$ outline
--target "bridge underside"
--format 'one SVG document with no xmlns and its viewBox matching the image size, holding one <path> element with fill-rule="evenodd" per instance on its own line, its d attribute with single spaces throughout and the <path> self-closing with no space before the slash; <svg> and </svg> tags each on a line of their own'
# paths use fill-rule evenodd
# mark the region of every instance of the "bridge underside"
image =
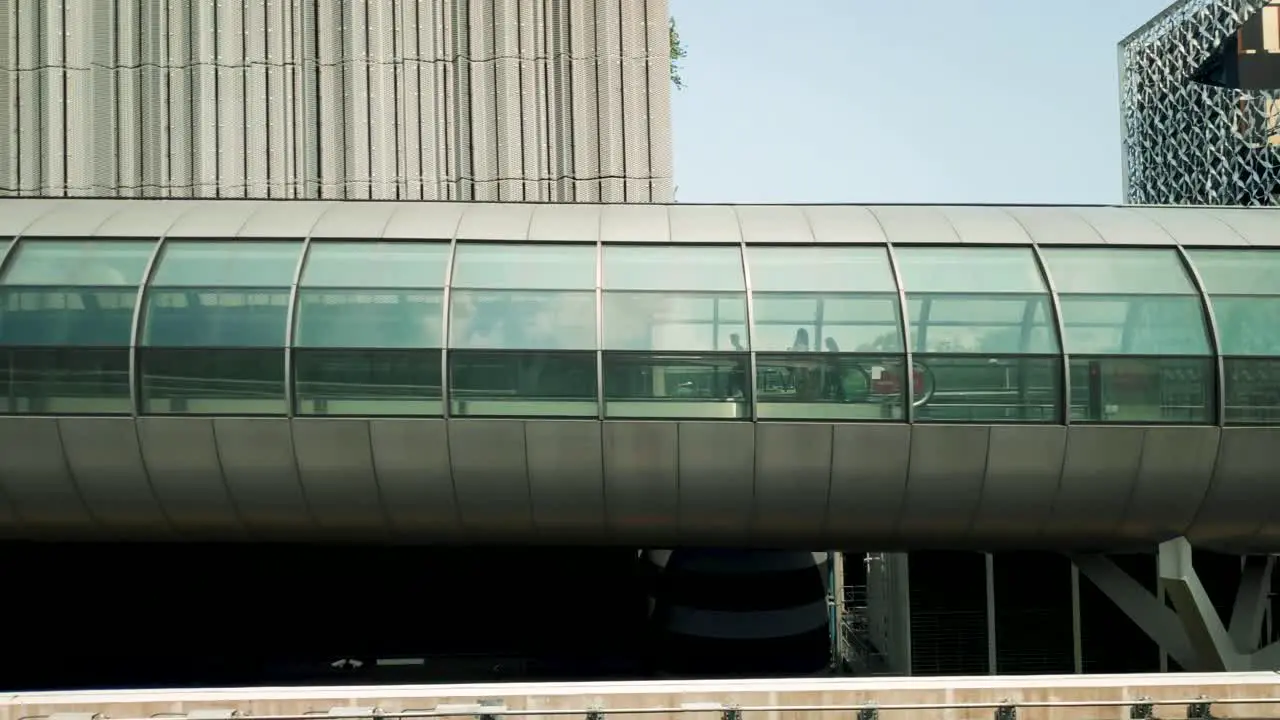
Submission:
<svg viewBox="0 0 1280 720">
<path fill-rule="evenodd" d="M 637 547 L 701 546 L 899 550 L 1016 548 L 1092 552 L 1144 549 L 1183 536 L 1198 547 L 1242 554 L 1280 552 L 1280 492 L 1272 462 L 1280 428 L 1025 426 L 621 421 L 256 418 L 110 418 L 0 417 L 0 536 L 12 539 L 292 541 L 621 545 Z"/>
</svg>

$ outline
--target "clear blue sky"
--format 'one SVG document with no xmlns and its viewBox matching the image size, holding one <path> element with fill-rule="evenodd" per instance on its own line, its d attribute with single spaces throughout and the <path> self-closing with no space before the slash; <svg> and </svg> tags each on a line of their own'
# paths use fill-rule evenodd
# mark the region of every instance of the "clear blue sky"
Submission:
<svg viewBox="0 0 1280 720">
<path fill-rule="evenodd" d="M 1121 201 L 1116 47 L 1119 40 L 1169 4 L 1167 0 L 669 0 L 688 54 L 681 71 L 687 88 L 673 94 L 677 199 L 682 202 L 972 202 L 1117 203 Z"/>
</svg>

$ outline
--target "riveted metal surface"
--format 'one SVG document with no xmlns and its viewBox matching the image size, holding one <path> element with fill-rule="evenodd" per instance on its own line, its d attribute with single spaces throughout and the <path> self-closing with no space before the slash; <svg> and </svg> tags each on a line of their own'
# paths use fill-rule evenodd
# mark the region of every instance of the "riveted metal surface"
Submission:
<svg viewBox="0 0 1280 720">
<path fill-rule="evenodd" d="M 457 230 L 457 237 L 462 240 L 526 241 L 535 206 L 527 204 L 477 203 L 466 207 Z"/>
<path fill-rule="evenodd" d="M 138 441 L 154 492 L 177 534 L 185 538 L 214 540 L 243 537 L 247 531 L 241 522 L 223 477 L 214 437 L 213 418 L 141 417 L 136 420 Z"/>
<path fill-rule="evenodd" d="M 369 424 L 374 467 L 386 510 L 397 537 L 419 541 L 458 539 L 462 533 L 450 465 L 450 452 L 445 421 L 438 419 L 371 419 Z"/>
<path fill-rule="evenodd" d="M 1080 215 L 1065 207 L 1014 207 L 1007 210 L 1025 229 L 1034 243 L 1045 245 L 1100 245 L 1104 240 L 1093 227 Z"/>
<path fill-rule="evenodd" d="M 397 203 L 323 203 L 328 207 L 316 220 L 310 231 L 310 237 L 326 239 L 376 240 L 381 239 L 384 230 L 397 210 L 401 205 Z"/>
<path fill-rule="evenodd" d="M 1137 479 L 1127 503 L 1125 513 L 1113 535 L 1140 543 L 1159 542 L 1179 536 L 1190 526 L 1208 490 L 1219 448 L 1219 429 L 1215 427 L 1152 427 L 1145 430 Z"/>
<path fill-rule="evenodd" d="M 841 206 L 834 205 L 805 207 L 801 208 L 808 220 L 815 243 L 853 244 L 882 243 L 887 242 L 886 234 L 877 218 L 868 208 L 860 206 Z"/>
<path fill-rule="evenodd" d="M 88 511 L 71 475 L 63 450 L 57 420 L 53 418 L 15 417 L 0 417 L 0 481 L 8 498 L 23 518 L 27 530 L 37 537 L 48 534 L 85 536 L 96 532 L 96 522 Z"/>
<path fill-rule="evenodd" d="M 531 420 L 524 423 L 528 461 L 529 491 L 531 496 L 533 519 L 539 541 L 552 543 L 573 541 L 584 542 L 599 541 L 607 533 L 604 492 L 602 424 L 595 421 L 547 421 Z"/>
<path fill-rule="evenodd" d="M 810 244 L 814 242 L 814 237 L 803 208 L 796 206 L 768 206 L 740 205 L 733 208 L 737 215 L 740 229 L 744 242 L 748 244 Z"/>
<path fill-rule="evenodd" d="M 706 244 L 741 243 L 741 234 L 737 217 L 731 205 L 682 205 L 676 204 L 668 208 L 672 242 L 681 243 L 702 243 Z"/>
<path fill-rule="evenodd" d="M 912 427 L 904 424 L 866 425 L 838 424 L 833 426 L 831 483 L 825 523 L 828 545 L 832 547 L 893 547 L 898 538 L 894 534 L 905 502 Z"/>
<path fill-rule="evenodd" d="M 395 212 L 387 223 L 382 234 L 382 239 L 425 239 L 450 240 L 456 236 L 466 205 L 457 203 L 397 203 Z"/>
<path fill-rule="evenodd" d="M 601 205 L 602 213 L 600 231 L 601 242 L 608 243 L 640 242 L 645 243 L 665 243 L 673 241 L 667 206 L 619 205 Z M 690 238 L 685 241 L 697 242 Z"/>
<path fill-rule="evenodd" d="M 896 535 L 919 542 L 935 538 L 941 543 L 964 543 L 981 500 L 982 486 L 985 477 L 990 428 L 985 426 L 914 425 L 912 429 L 908 479 Z"/>
<path fill-rule="evenodd" d="M 533 242 L 552 241 L 596 242 L 600 236 L 601 207 L 597 205 L 535 205 L 528 231 L 528 239 Z"/>
<path fill-rule="evenodd" d="M 1134 207 L 1129 210 L 1159 224 L 1166 233 L 1177 242 L 1186 246 L 1243 246 L 1247 244 L 1244 238 L 1227 224 L 1210 212 L 1202 210 L 1189 210 L 1185 208 L 1161 207 Z"/>
<path fill-rule="evenodd" d="M 295 418 L 292 422 L 292 435 L 300 479 L 311 514 L 325 536 L 386 539 L 390 528 L 383 510 L 380 491 L 374 471 L 368 420 L 357 419 L 317 418 Z"/>
<path fill-rule="evenodd" d="M 69 467 L 84 502 L 105 532 L 119 538 L 146 538 L 166 535 L 170 532 L 169 523 L 151 487 L 141 454 L 133 417 L 118 418 L 58 418 L 58 424 Z"/>
<path fill-rule="evenodd" d="M 1136 483 L 1142 454 L 1144 428 L 1124 426 L 1119 427 L 1077 426 L 1068 428 L 1066 452 L 1061 480 L 1054 501 L 1053 513 L 1042 534 L 1046 547 L 1064 545 L 1085 549 L 1106 548 L 1122 518 L 1125 507 Z"/>
<path fill-rule="evenodd" d="M 1280 484 L 1276 480 L 1276 450 L 1280 445 L 1280 428 L 1223 428 L 1211 482 L 1197 513 L 1186 533 L 1187 538 L 1195 545 L 1240 553 L 1254 551 L 1275 552 L 1275 547 L 1255 546 L 1263 528 L 1275 540 L 1274 523 L 1280 503 Z"/>
<path fill-rule="evenodd" d="M 1125 208 L 1107 207 L 1076 207 L 1071 210 L 1086 221 L 1107 243 L 1114 244 L 1165 246 L 1174 244 L 1173 238 L 1158 224 L 1148 217 Z"/>
<path fill-rule="evenodd" d="M 750 423 L 680 422 L 678 426 L 679 517 L 679 543 L 688 546 L 713 546 L 722 542 L 741 543 L 747 539 L 750 528 L 753 502 L 754 450 L 754 429 Z"/>
<path fill-rule="evenodd" d="M 970 244 L 1005 244 L 1024 245 L 1030 243 L 1030 239 L 1023 227 L 1003 208 L 987 206 L 941 206 L 936 209 L 943 214 L 961 243 Z"/>
<path fill-rule="evenodd" d="M 1259 213 L 1255 210 L 1215 208 L 1205 210 L 1206 213 L 1226 224 L 1251 246 L 1272 247 L 1280 246 L 1280 223 L 1269 213 Z"/>
<path fill-rule="evenodd" d="M 298 475 L 290 423 L 287 418 L 214 418 L 215 442 L 226 483 L 242 520 L 254 535 L 276 539 L 304 539 L 317 536 Z"/>
<path fill-rule="evenodd" d="M 945 214 L 938 208 L 930 206 L 871 206 L 867 208 L 878 220 L 888 241 L 895 244 L 957 244 L 961 239 Z"/>
<path fill-rule="evenodd" d="M 832 447 L 833 425 L 818 423 L 755 423 L 755 477 L 751 537 L 759 544 L 785 546 L 791 543 L 811 539 L 816 529 L 821 529 L 824 537 L 828 531 L 825 527 L 832 468 Z"/>
<path fill-rule="evenodd" d="M 452 469 L 460 517 L 467 532 L 477 539 L 498 540 L 507 537 L 524 539 L 532 537 L 534 529 L 523 420 L 505 420 L 454 419 L 447 423 Z"/>
<path fill-rule="evenodd" d="M 1060 426 L 993 426 L 990 430 L 985 473 L 979 505 L 973 519 L 969 534 L 972 543 L 985 549 L 1004 548 L 1017 549 L 1026 547 L 1050 518 L 1061 475 L 1066 444 L 1067 428 Z"/>
<path fill-rule="evenodd" d="M 255 212 L 248 218 L 237 236 L 243 238 L 302 238 L 310 235 L 311 230 L 317 222 L 333 205 L 326 203 L 292 203 L 260 202 Z"/>
<path fill-rule="evenodd" d="M 678 437 L 677 423 L 668 422 L 634 422 L 608 421 L 603 424 L 605 485 L 605 499 L 611 538 L 614 542 L 642 545 L 655 544 L 659 546 L 667 544 L 679 534 L 680 487 Z"/>
</svg>

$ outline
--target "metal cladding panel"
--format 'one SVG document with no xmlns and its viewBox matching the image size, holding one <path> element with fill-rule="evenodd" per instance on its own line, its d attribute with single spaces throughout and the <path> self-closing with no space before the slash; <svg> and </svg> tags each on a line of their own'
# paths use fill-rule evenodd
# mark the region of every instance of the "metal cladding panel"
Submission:
<svg viewBox="0 0 1280 720">
<path fill-rule="evenodd" d="M 121 209 L 120 204 L 107 202 L 95 202 L 93 203 L 80 203 L 62 208 L 55 208 L 43 214 L 26 228 L 23 234 L 34 236 L 90 236 L 113 215 Z"/>
<path fill-rule="evenodd" d="M 1137 480 L 1142 455 L 1145 429 L 1140 427 L 1073 426 L 1069 428 L 1062 476 L 1055 501 L 1053 513 L 1042 535 L 1047 546 L 1065 545 L 1079 549 L 1108 548 L 1110 540 L 1114 539 Z"/>
<path fill-rule="evenodd" d="M 1048 245 L 1097 245 L 1105 241 L 1098 231 L 1080 215 L 1065 207 L 1009 207 L 1008 212 L 1020 222 L 1035 243 Z"/>
<path fill-rule="evenodd" d="M 673 205 L 668 208 L 672 242 L 731 244 L 741 243 L 741 233 L 736 214 L 731 206 L 706 205 L 702 206 L 686 205 Z"/>
<path fill-rule="evenodd" d="M 358 419 L 297 418 L 292 421 L 292 432 L 298 467 L 298 472 L 311 514 L 323 534 L 370 539 L 387 539 L 390 527 L 383 509 L 380 490 L 374 470 L 368 420 Z"/>
<path fill-rule="evenodd" d="M 749 244 L 772 244 L 793 243 L 810 244 L 814 242 L 814 236 L 803 208 L 796 206 L 760 206 L 742 205 L 734 208 L 738 218 L 739 227 L 744 241 Z"/>
<path fill-rule="evenodd" d="M 1024 245 L 1030 243 L 1030 238 L 1025 229 L 1003 208 L 984 206 L 945 206 L 937 208 L 947 219 L 962 243 L 971 244 L 1003 244 Z"/>
<path fill-rule="evenodd" d="M 215 443 L 212 418 L 185 418 L 143 417 L 137 419 L 137 433 L 143 459 L 155 494 L 178 536 L 196 539 L 240 538 L 245 532 L 223 477 Z"/>
<path fill-rule="evenodd" d="M 476 539 L 497 540 L 505 537 L 526 540 L 534 534 L 533 511 L 526 448 L 524 422 L 517 420 L 455 420 L 447 422 L 451 462 L 459 513 L 464 529 Z"/>
<path fill-rule="evenodd" d="M 1159 224 L 1167 234 L 1181 244 L 1188 246 L 1241 246 L 1247 244 L 1244 238 L 1227 224 L 1208 211 L 1161 207 L 1134 207 L 1130 211 L 1146 217 Z"/>
<path fill-rule="evenodd" d="M 1212 480 L 1198 512 L 1186 533 L 1187 538 L 1194 544 L 1230 552 L 1247 552 L 1252 551 L 1275 552 L 1277 547 L 1276 521 L 1280 506 L 1280 484 L 1277 480 L 1276 450 L 1280 445 L 1280 428 L 1224 428 L 1222 433 Z"/>
<path fill-rule="evenodd" d="M 882 244 L 887 242 L 885 230 L 878 218 L 867 207 L 831 205 L 804 207 L 803 211 L 807 218 L 816 243 L 869 243 Z"/>
<path fill-rule="evenodd" d="M 457 238 L 468 240 L 523 241 L 528 240 L 529 228 L 535 207 L 530 204 L 506 204 L 492 203 L 471 205 L 464 212 L 460 223 L 457 228 Z"/>
<path fill-rule="evenodd" d="M 559 241 L 596 242 L 600 237 L 601 208 L 597 205 L 535 205 L 528 231 L 528 239 L 535 242 L 546 241 Z"/>
<path fill-rule="evenodd" d="M 1072 210 L 1093 227 L 1106 242 L 1114 244 L 1147 245 L 1173 245 L 1173 239 L 1161 226 L 1147 217 L 1124 208 L 1108 207 L 1079 207 Z"/>
<path fill-rule="evenodd" d="M 407 203 L 396 205 L 396 209 L 382 234 L 382 239 L 436 239 L 449 240 L 455 238 L 464 213 L 465 205 L 456 203 Z"/>
<path fill-rule="evenodd" d="M 897 541 L 896 532 L 906 496 L 912 427 L 904 424 L 866 425 L 837 425 L 833 426 L 831 484 L 826 514 L 827 544 L 832 547 L 888 547 Z"/>
<path fill-rule="evenodd" d="M 668 543 L 679 533 L 680 491 L 678 426 L 672 422 L 630 422 L 610 421 L 603 424 L 604 451 L 605 495 L 611 541 L 644 545 L 652 542 L 660 546 Z"/>
<path fill-rule="evenodd" d="M 1213 209 L 1204 211 L 1227 225 L 1251 246 L 1273 247 L 1280 246 L 1280 223 L 1272 212 L 1260 213 L 1253 210 L 1231 209 Z"/>
<path fill-rule="evenodd" d="M 265 538 L 304 539 L 316 536 L 304 491 L 299 479 L 289 420 L 284 418 L 215 418 L 214 423 L 215 441 L 227 486 L 243 521 L 253 535 Z"/>
<path fill-rule="evenodd" d="M 143 200 L 119 201 L 120 209 L 98 227 L 93 235 L 101 237 L 159 237 L 165 235 L 177 220 L 185 213 L 197 207 L 199 203 L 187 201 L 174 201 L 158 202 Z"/>
<path fill-rule="evenodd" d="M 77 204 L 59 200 L 45 199 L 16 200 L 12 199 L 0 199 L 0 236 L 13 236 L 21 234 L 32 224 L 46 214 L 58 212 Z"/>
<path fill-rule="evenodd" d="M 554 543 L 565 541 L 597 541 L 607 534 L 604 489 L 602 424 L 595 421 L 544 421 L 530 420 L 525 423 L 525 438 L 527 445 L 529 483 L 534 523 L 539 541 Z"/>
<path fill-rule="evenodd" d="M 673 241 L 667 206 L 617 205 L 603 205 L 600 232 L 602 242 L 609 243 L 640 242 L 645 243 L 667 243 Z"/>
<path fill-rule="evenodd" d="M 0 417 L 0 478 L 5 494 L 21 516 L 27 529 L 36 537 L 48 534 L 88 535 L 94 531 L 96 521 L 88 510 L 72 476 L 63 448 L 57 420 L 53 418 Z"/>
<path fill-rule="evenodd" d="M 1182 535 L 1192 523 L 1208 489 L 1218 455 L 1219 427 L 1152 427 L 1145 430 L 1140 464 L 1136 482 L 1127 504 L 1126 512 L 1115 534 L 1139 543 L 1168 540 Z"/>
<path fill-rule="evenodd" d="M 321 216 L 335 205 L 319 202 L 304 202 L 288 203 L 262 202 L 255 203 L 258 207 L 248 219 L 238 233 L 238 237 L 247 238 L 301 238 L 307 236 Z"/>
<path fill-rule="evenodd" d="M 1061 475 L 1066 445 L 1067 428 L 1060 426 L 993 426 L 990 430 L 985 479 L 983 484 L 981 501 L 974 518 L 970 535 L 972 541 L 986 549 L 1001 547 L 1017 548 L 1026 546 L 1031 538 L 1035 538 L 1050 518 Z"/>
<path fill-rule="evenodd" d="M 104 531 L 118 538 L 141 538 L 162 536 L 170 532 L 169 523 L 151 487 L 140 449 L 134 418 L 59 418 L 58 424 L 69 467 L 85 503 Z"/>
<path fill-rule="evenodd" d="M 898 535 L 918 543 L 935 537 L 942 544 L 965 543 L 981 500 L 987 462 L 990 428 L 983 426 L 916 425 L 912 429 L 908 479 L 898 526 Z"/>
<path fill-rule="evenodd" d="M 238 236 L 240 230 L 259 207 L 255 202 L 209 202 L 194 205 L 191 210 L 182 215 L 169 230 L 168 235 L 175 238 L 233 238 Z"/>
<path fill-rule="evenodd" d="M 763 545 L 785 545 L 811 540 L 816 529 L 821 529 L 824 537 L 829 531 L 825 526 L 832 471 L 832 425 L 813 423 L 756 423 L 755 428 L 755 467 L 754 500 L 751 535 L 754 541 Z"/>
<path fill-rule="evenodd" d="M 945 214 L 935 207 L 929 206 L 874 206 L 867 209 L 876 217 L 889 241 L 898 244 L 957 244 L 961 239 Z"/>
<path fill-rule="evenodd" d="M 384 230 L 400 205 L 391 203 L 331 203 L 328 208 L 316 221 L 310 232 L 311 238 L 354 239 L 364 239 L 375 240 L 381 238 Z"/>
<path fill-rule="evenodd" d="M 387 514 L 397 537 L 420 541 L 447 540 L 460 538 L 462 534 L 453 478 L 450 466 L 450 452 L 445 420 L 436 419 L 374 419 L 369 422 L 374 465 Z"/>
<path fill-rule="evenodd" d="M 748 423 L 680 422 L 677 441 L 679 482 L 679 542 L 686 546 L 705 546 L 725 542 L 739 544 L 749 540 L 754 497 L 754 428 Z"/>
</svg>

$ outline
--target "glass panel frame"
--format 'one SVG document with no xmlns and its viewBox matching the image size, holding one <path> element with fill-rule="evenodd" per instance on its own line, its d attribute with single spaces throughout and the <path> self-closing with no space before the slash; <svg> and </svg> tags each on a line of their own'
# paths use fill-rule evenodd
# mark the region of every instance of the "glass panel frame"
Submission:
<svg viewBox="0 0 1280 720">
<path fill-rule="evenodd" d="M 750 337 L 747 329 L 748 309 L 746 293 L 674 293 L 605 291 L 601 300 L 602 326 L 601 346 L 604 351 L 657 352 L 748 352 Z"/>
<path fill-rule="evenodd" d="M 492 417 L 597 418 L 599 414 L 598 396 L 597 355 L 595 351 L 458 350 L 448 353 L 450 417 Z"/>
<path fill-rule="evenodd" d="M 288 328 L 293 309 L 291 302 L 293 295 L 289 287 L 182 287 L 154 286 L 146 290 L 138 347 L 162 348 L 285 348 L 288 343 Z"/>
<path fill-rule="evenodd" d="M 439 417 L 443 414 L 441 349 L 355 349 L 303 348 L 291 353 L 294 414 L 301 417 Z"/>
<path fill-rule="evenodd" d="M 132 344 L 138 292 L 137 287 L 119 286 L 93 287 L 0 286 L 0 346 L 82 347 L 127 347 Z"/>
<path fill-rule="evenodd" d="M 1041 247 L 1040 252 L 1047 273 L 1060 296 L 1084 295 L 1131 296 L 1135 295 L 1200 296 L 1176 248 L 1088 247 Z"/>
<path fill-rule="evenodd" d="M 301 239 L 245 240 L 194 240 L 175 238 L 166 239 L 158 257 L 149 284 L 150 288 L 210 288 L 227 289 L 288 288 L 293 286 L 306 242 Z"/>
<path fill-rule="evenodd" d="M 29 237 L 16 242 L 0 274 L 0 286 L 132 288 L 136 290 L 145 280 L 145 273 L 160 239 L 143 238 L 95 239 Z"/>
<path fill-rule="evenodd" d="M 604 405 L 603 414 L 606 419 L 663 419 L 752 420 L 752 384 L 749 380 L 751 369 L 749 353 L 653 353 L 605 351 L 602 355 Z"/>
<path fill-rule="evenodd" d="M 601 270 L 601 285 L 605 293 L 624 293 L 655 292 L 667 294 L 719 294 L 746 293 L 746 285 L 741 245 L 704 246 L 692 245 L 607 245 L 602 245 Z"/>
<path fill-rule="evenodd" d="M 455 288 L 450 291 L 449 348 L 460 350 L 513 350 L 566 351 L 595 350 L 599 347 L 596 294 L 595 290 L 504 290 Z"/>
<path fill-rule="evenodd" d="M 1034 251 L 1029 246 L 894 246 L 894 253 L 903 288 L 909 299 L 914 295 L 923 293 L 952 295 L 964 294 L 1038 296 L 1049 294 Z"/>
<path fill-rule="evenodd" d="M 450 283 L 454 290 L 503 290 L 548 291 L 563 290 L 594 291 L 597 285 L 598 246 L 594 244 L 570 244 L 485 243 L 460 240 L 457 244 Z"/>
<path fill-rule="evenodd" d="M 1061 424 L 1065 415 L 1063 406 L 1063 361 L 1061 355 L 1044 353 L 968 354 L 942 353 L 917 353 L 913 355 L 916 370 L 913 374 L 915 409 L 914 422 L 933 424 L 963 423 L 972 424 Z"/>
<path fill-rule="evenodd" d="M 905 419 L 904 388 L 894 378 L 901 377 L 906 355 L 798 352 L 794 353 L 756 353 L 755 397 L 758 419 L 774 421 L 796 420 L 900 422 Z"/>
<path fill-rule="evenodd" d="M 1070 356 L 1071 389 L 1070 410 L 1073 424 L 1210 425 L 1214 425 L 1217 409 L 1216 358 L 1205 356 L 1160 357 L 1159 356 Z"/>
<path fill-rule="evenodd" d="M 0 348 L 0 415 L 55 415 L 130 416 L 134 411 L 129 367 L 131 350 L 127 347 L 100 346 L 92 348 L 78 347 Z"/>
<path fill-rule="evenodd" d="M 1061 354 L 1050 296 L 1046 294 L 994 293 L 908 293 L 909 336 L 913 355 L 1044 355 Z"/>
<path fill-rule="evenodd" d="M 405 291 L 428 289 L 444 290 L 451 255 L 449 242 L 411 241 L 383 241 L 375 242 L 316 239 L 310 241 L 298 285 L 302 289 L 341 289 L 371 291 L 376 289 Z"/>
<path fill-rule="evenodd" d="M 1280 426 L 1280 359 L 1265 357 L 1226 357 L 1224 361 L 1224 424 L 1230 426 Z"/>
<path fill-rule="evenodd" d="M 901 312 L 898 293 L 882 293 L 754 292 L 752 296 L 752 314 L 753 324 L 749 345 L 759 353 L 787 353 L 803 347 L 816 352 L 891 354 L 902 352 Z"/>
<path fill-rule="evenodd" d="M 285 416 L 289 415 L 285 348 L 195 348 L 147 347 L 137 349 L 137 372 L 140 402 L 139 415 L 190 415 L 213 416 L 224 415 Z"/>
<path fill-rule="evenodd" d="M 749 245 L 745 249 L 750 276 L 752 292 L 758 297 L 763 294 L 779 294 L 810 293 L 825 295 L 853 294 L 857 295 L 892 294 L 896 296 L 898 288 L 885 246 L 856 246 L 798 247 Z"/>
<path fill-rule="evenodd" d="M 1213 357 L 1213 351 L 1202 300 L 1199 295 L 1149 295 L 1059 294 L 1058 300 L 1065 334 L 1065 349 L 1068 356 L 1160 356 Z"/>
<path fill-rule="evenodd" d="M 298 288 L 295 302 L 292 347 L 300 349 L 442 349 L 444 289 L 371 288 L 367 289 L 333 288 Z"/>
</svg>

